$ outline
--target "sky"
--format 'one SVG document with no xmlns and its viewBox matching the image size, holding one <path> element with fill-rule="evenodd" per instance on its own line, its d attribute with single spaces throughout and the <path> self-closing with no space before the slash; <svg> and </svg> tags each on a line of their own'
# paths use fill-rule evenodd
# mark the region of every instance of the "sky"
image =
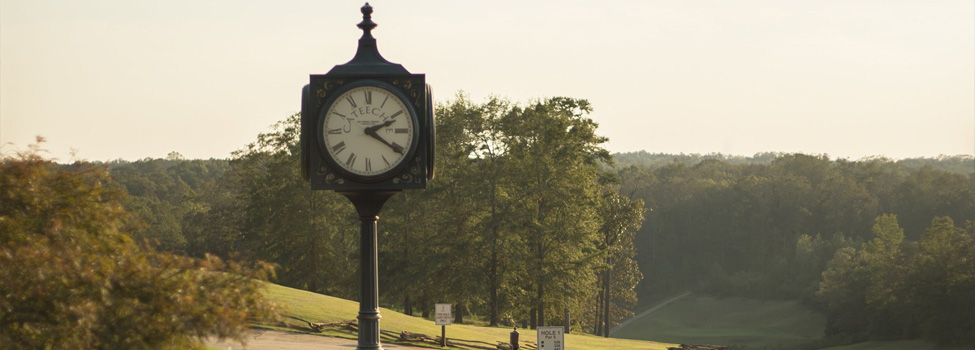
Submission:
<svg viewBox="0 0 975 350">
<path fill-rule="evenodd" d="M 439 103 L 453 100 L 461 91 L 477 103 L 496 95 L 524 104 L 541 97 L 564 96 L 591 101 L 599 134 L 610 139 L 604 146 L 612 152 L 713 153 L 750 156 L 760 152 L 799 152 L 855 160 L 876 155 L 895 159 L 975 153 L 975 0 L 828 0 L 544 1 L 374 0 L 373 21 L 379 25 L 373 32 L 382 56 L 416 73 L 425 73 Z M 6 154 L 27 148 L 38 135 L 48 140 L 41 146 L 59 161 L 162 158 L 175 151 L 187 158 L 227 158 L 300 108 L 300 92 L 311 74 L 322 74 L 354 57 L 363 1 L 146 0 L 0 0 L 0 151 Z"/>
</svg>

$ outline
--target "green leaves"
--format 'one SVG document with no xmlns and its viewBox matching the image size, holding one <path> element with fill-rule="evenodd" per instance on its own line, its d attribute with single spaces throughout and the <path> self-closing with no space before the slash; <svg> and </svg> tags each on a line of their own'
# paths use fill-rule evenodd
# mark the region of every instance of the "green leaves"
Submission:
<svg viewBox="0 0 975 350">
<path fill-rule="evenodd" d="M 275 307 L 262 299 L 262 280 L 271 276 L 273 269 L 267 264 L 243 265 L 210 256 L 201 261 L 139 247 L 124 233 L 128 221 L 133 219 L 120 206 L 125 197 L 116 187 L 102 166 L 83 163 L 61 166 L 42 159 L 34 152 L 5 158 L 0 165 L 0 265 L 0 343 L 12 349 L 107 349 L 131 348 L 182 349 L 200 347 L 199 342 L 205 336 L 239 337 L 252 319 L 266 319 L 275 315 Z"/>
<path fill-rule="evenodd" d="M 975 262 L 970 258 L 975 250 L 975 235 L 955 227 L 951 219 L 946 217 L 935 218 L 918 242 L 902 243 L 903 233 L 893 215 L 884 215 L 877 218 L 874 230 L 876 238 L 864 244 L 861 251 L 851 247 L 840 249 L 829 263 L 818 293 L 829 307 L 827 330 L 828 336 L 861 336 L 865 334 L 875 339 L 896 339 L 921 337 L 945 344 L 965 344 L 972 341 L 971 329 L 975 324 L 975 318 L 970 311 L 975 305 L 971 297 L 975 289 Z"/>
<path fill-rule="evenodd" d="M 545 314 L 561 316 L 566 306 L 576 322 L 591 322 L 595 295 L 600 288 L 595 279 L 597 269 L 606 268 L 601 251 L 610 249 L 604 245 L 599 247 L 601 220 L 596 208 L 602 200 L 598 162 L 609 157 L 601 145 L 606 139 L 596 135 L 596 124 L 586 116 L 591 110 L 588 101 L 561 97 L 533 101 L 523 106 L 495 96 L 480 104 L 471 102 L 462 94 L 438 109 L 438 177 L 426 191 L 403 193 L 388 202 L 379 225 L 384 234 L 380 240 L 383 298 L 413 303 L 418 300 L 426 310 L 435 302 L 455 302 L 474 312 L 484 312 L 492 325 L 536 319 L 540 323 L 554 323 L 534 317 Z M 631 270 L 625 277 L 631 279 L 617 288 L 631 290 L 640 276 Z"/>
</svg>

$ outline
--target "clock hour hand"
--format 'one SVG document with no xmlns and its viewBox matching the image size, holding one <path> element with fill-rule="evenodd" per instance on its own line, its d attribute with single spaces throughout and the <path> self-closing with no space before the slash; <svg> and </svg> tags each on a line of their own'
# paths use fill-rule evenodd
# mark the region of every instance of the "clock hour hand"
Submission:
<svg viewBox="0 0 975 350">
<path fill-rule="evenodd" d="M 375 134 L 375 131 L 382 128 L 386 127 L 392 124 L 395 120 L 389 120 L 384 123 L 369 127 L 364 129 L 365 132 L 370 135 Z"/>
<path fill-rule="evenodd" d="M 384 144 L 390 147 L 395 153 L 403 154 L 403 147 L 399 145 L 390 143 L 377 134 L 376 130 L 389 125 L 394 121 L 391 120 L 384 123 L 364 129 L 365 133 L 366 134 L 378 140 Z"/>
</svg>

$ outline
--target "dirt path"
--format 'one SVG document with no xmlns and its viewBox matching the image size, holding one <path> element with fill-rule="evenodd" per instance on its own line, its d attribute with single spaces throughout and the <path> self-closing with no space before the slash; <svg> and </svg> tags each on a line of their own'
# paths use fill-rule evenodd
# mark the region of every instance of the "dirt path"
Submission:
<svg viewBox="0 0 975 350">
<path fill-rule="evenodd" d="M 634 321 L 643 317 L 667 305 L 672 302 L 687 296 L 691 294 L 691 292 L 687 292 L 662 302 L 648 309 L 633 317 L 622 322 L 619 326 L 613 327 L 610 331 L 610 335 Z"/>
<path fill-rule="evenodd" d="M 320 350 L 324 349 L 331 350 L 341 349 L 346 350 L 355 349 L 357 345 L 357 340 L 321 336 L 260 329 L 255 329 L 248 332 L 246 346 L 229 340 L 221 341 L 212 340 L 205 342 L 208 346 L 220 349 L 229 350 Z M 430 350 L 427 348 L 412 347 L 402 345 L 383 343 L 383 349 L 408 350 Z"/>
</svg>

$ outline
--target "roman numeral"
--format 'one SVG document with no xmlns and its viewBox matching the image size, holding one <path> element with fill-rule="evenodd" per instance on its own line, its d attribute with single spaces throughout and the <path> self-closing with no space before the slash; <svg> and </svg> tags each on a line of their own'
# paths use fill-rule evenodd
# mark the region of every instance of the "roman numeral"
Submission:
<svg viewBox="0 0 975 350">
<path fill-rule="evenodd" d="M 350 153 L 350 155 L 346 161 L 346 165 L 351 168 L 354 164 L 356 159 L 356 157 L 355 153 Z"/>
<path fill-rule="evenodd" d="M 366 90 L 365 92 L 364 90 L 365 100 L 365 101 L 367 105 L 371 105 L 372 103 L 372 91 L 370 91 Z"/>
<path fill-rule="evenodd" d="M 342 141 L 332 146 L 332 152 L 337 154 L 344 150 L 346 145 L 345 145 L 344 141 Z"/>
<path fill-rule="evenodd" d="M 396 128 L 395 130 L 394 128 L 394 133 L 399 134 L 405 134 L 409 132 L 408 128 Z"/>
<path fill-rule="evenodd" d="M 335 129 L 330 129 L 328 130 L 328 134 L 341 134 L 342 130 L 342 128 L 337 128 Z"/>
<path fill-rule="evenodd" d="M 401 110 L 397 112 L 390 116 L 389 118 L 394 118 L 403 113 L 403 111 Z"/>
<path fill-rule="evenodd" d="M 387 167 L 391 165 L 389 161 L 384 157 L 386 156 L 381 155 L 382 159 L 385 163 Z"/>
<path fill-rule="evenodd" d="M 383 108 L 385 104 L 388 100 L 389 96 L 387 95 L 384 100 L 380 107 L 381 108 Z"/>
<path fill-rule="evenodd" d="M 348 119 L 348 117 L 344 115 L 334 111 L 332 111 L 332 113 L 346 119 Z"/>
<path fill-rule="evenodd" d="M 370 158 L 366 158 L 365 161 L 365 171 L 370 172 L 372 171 L 371 160 Z"/>
<path fill-rule="evenodd" d="M 354 100 L 352 96 L 347 96 L 346 99 L 351 105 L 354 109 L 355 107 L 356 109 L 357 105 Z"/>
</svg>

